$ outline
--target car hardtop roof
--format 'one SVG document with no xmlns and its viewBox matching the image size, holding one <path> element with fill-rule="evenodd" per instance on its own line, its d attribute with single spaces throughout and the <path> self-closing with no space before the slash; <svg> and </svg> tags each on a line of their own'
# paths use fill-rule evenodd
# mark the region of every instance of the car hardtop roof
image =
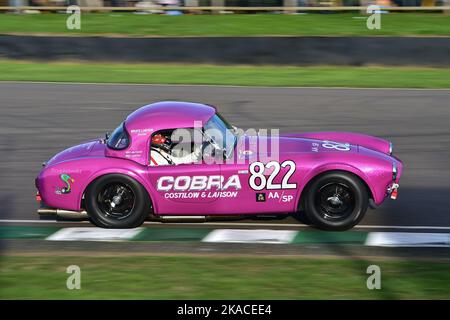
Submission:
<svg viewBox="0 0 450 320">
<path fill-rule="evenodd" d="M 162 129 L 183 128 L 189 128 L 194 127 L 194 121 L 200 121 L 202 126 L 216 113 L 215 107 L 200 103 L 173 101 L 163 101 L 143 106 L 132 113 L 126 118 L 125 125 L 128 130 L 145 129 L 153 129 L 154 132 Z"/>
</svg>

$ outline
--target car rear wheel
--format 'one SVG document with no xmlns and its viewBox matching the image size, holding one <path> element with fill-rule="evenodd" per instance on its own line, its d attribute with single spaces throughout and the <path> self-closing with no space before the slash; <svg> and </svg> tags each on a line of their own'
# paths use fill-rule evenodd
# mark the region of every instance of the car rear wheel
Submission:
<svg viewBox="0 0 450 320">
<path fill-rule="evenodd" d="M 343 172 L 331 172 L 320 176 L 314 180 L 308 188 L 305 201 L 305 211 L 308 218 L 313 225 L 321 229 L 338 231 L 347 230 L 351 228 L 360 222 L 368 208 L 368 193 L 366 188 L 362 181 L 357 177 L 351 174 Z"/>
<path fill-rule="evenodd" d="M 141 184 L 128 176 L 117 174 L 103 176 L 95 180 L 89 187 L 86 193 L 85 201 L 88 214 L 94 224 L 99 227 L 108 228 L 133 228 L 141 225 L 150 213 L 151 205 L 149 198 L 146 191 Z"/>
</svg>

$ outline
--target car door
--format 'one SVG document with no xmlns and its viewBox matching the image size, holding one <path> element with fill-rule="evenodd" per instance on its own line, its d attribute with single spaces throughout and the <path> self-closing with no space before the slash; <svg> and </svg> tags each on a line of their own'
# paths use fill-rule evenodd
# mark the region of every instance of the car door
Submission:
<svg viewBox="0 0 450 320">
<path fill-rule="evenodd" d="M 293 161 L 286 159 L 269 160 L 258 156 L 257 152 L 238 147 L 235 151 L 235 162 L 221 165 L 221 173 L 224 177 L 225 181 L 234 176 L 240 181 L 240 189 L 232 199 L 226 197 L 222 197 L 217 204 L 226 212 L 228 208 L 233 208 L 233 213 L 246 214 L 288 213 L 295 210 L 295 203 L 297 188 L 297 184 L 293 182 L 293 175 L 296 169 L 296 165 Z M 239 203 L 239 206 L 233 205 L 233 203 Z"/>
<path fill-rule="evenodd" d="M 157 214 L 199 214 L 213 212 L 213 203 L 218 199 L 210 195 L 220 180 L 220 166 L 215 164 L 181 164 L 177 165 L 148 166 L 147 171 L 147 176 L 153 190 L 152 198 L 154 209 Z"/>
<path fill-rule="evenodd" d="M 250 183 L 251 174 L 249 169 L 252 162 L 258 161 L 257 154 L 244 149 L 244 152 L 236 151 L 234 160 L 232 162 L 221 164 L 221 173 L 223 176 L 225 181 L 234 178 L 238 180 L 240 185 L 238 190 L 226 190 L 228 195 L 220 198 L 219 202 L 217 204 L 223 211 L 223 213 L 230 213 L 231 209 L 235 214 L 255 214 L 269 212 L 273 212 L 276 208 L 268 207 L 267 196 L 264 190 L 262 191 L 256 191 L 251 188 Z"/>
<path fill-rule="evenodd" d="M 203 214 L 215 211 L 212 207 L 213 203 L 217 200 L 213 193 L 220 188 L 222 181 L 220 170 L 220 165 L 213 163 L 208 163 L 204 161 L 192 163 L 183 163 L 175 164 L 175 162 L 156 163 L 154 153 L 158 151 L 151 147 L 150 154 L 149 164 L 147 168 L 147 178 L 152 188 L 152 199 L 155 213 L 160 214 Z M 158 135 L 157 131 L 153 136 Z"/>
</svg>

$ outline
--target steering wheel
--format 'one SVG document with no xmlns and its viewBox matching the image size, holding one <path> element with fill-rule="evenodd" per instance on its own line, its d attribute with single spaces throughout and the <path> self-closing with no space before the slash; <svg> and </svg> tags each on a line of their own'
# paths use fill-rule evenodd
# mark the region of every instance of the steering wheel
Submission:
<svg viewBox="0 0 450 320">
<path fill-rule="evenodd" d="M 213 146 L 212 151 L 210 155 L 213 157 L 216 157 L 216 154 L 218 151 L 222 153 L 222 155 L 224 158 L 225 160 L 226 154 L 226 150 L 222 148 L 218 145 L 216 141 L 209 136 L 205 134 L 206 139 L 207 138 L 202 144 L 202 155 L 206 154 L 205 153 L 205 149 L 209 146 Z"/>
</svg>

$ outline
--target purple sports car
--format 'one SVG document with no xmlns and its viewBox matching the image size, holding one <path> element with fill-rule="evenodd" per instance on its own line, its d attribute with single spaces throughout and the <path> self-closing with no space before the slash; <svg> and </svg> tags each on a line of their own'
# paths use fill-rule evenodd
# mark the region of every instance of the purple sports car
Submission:
<svg viewBox="0 0 450 320">
<path fill-rule="evenodd" d="M 277 130 L 261 132 L 254 130 L 243 131 L 231 125 L 211 106 L 205 104 L 169 101 L 151 104 L 140 108 L 131 114 L 107 138 L 94 140 L 74 146 L 57 154 L 46 163 L 36 179 L 37 199 L 41 205 L 38 211 L 41 215 L 47 214 L 69 216 L 87 215 L 95 225 L 106 228 L 131 228 L 139 226 L 148 218 L 162 220 L 204 219 L 223 216 L 243 216 L 281 215 L 300 213 L 314 226 L 328 230 L 344 230 L 354 227 L 363 217 L 370 203 L 379 205 L 388 197 L 395 199 L 402 170 L 402 162 L 392 155 L 392 144 L 382 139 L 361 134 L 342 132 L 319 132 L 279 135 Z"/>
</svg>

